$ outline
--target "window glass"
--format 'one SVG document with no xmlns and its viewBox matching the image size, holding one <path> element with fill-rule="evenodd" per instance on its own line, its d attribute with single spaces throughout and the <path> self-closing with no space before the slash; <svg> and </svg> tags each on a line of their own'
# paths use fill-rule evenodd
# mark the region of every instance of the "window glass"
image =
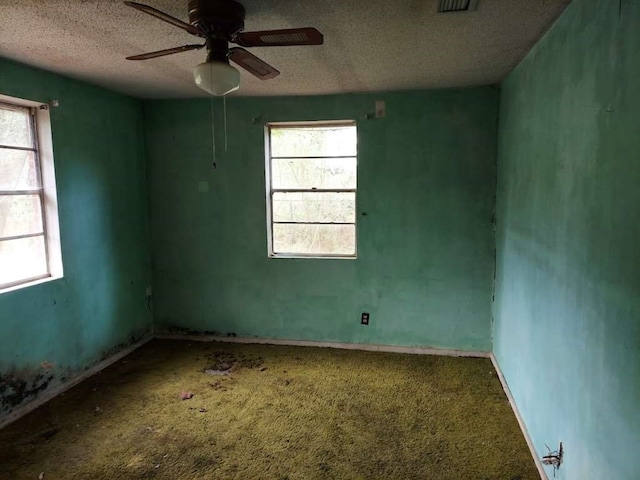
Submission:
<svg viewBox="0 0 640 480">
<path fill-rule="evenodd" d="M 39 195 L 35 194 L 33 195 L 0 195 L 0 238 L 39 233 L 43 233 L 43 225 L 42 216 L 41 199 Z"/>
<path fill-rule="evenodd" d="M 300 222 L 323 223 L 355 223 L 355 193 L 315 192 L 274 192 L 273 197 L 273 222 Z"/>
<path fill-rule="evenodd" d="M 311 126 L 289 127 L 272 127 L 271 132 L 271 157 L 321 157 L 356 156 L 357 135 L 355 126 L 337 126 L 323 126 L 315 127 Z"/>
<path fill-rule="evenodd" d="M 39 156 L 36 146 L 35 113 L 33 109 L 16 105 L 0 103 L 0 290 L 15 285 L 32 280 L 50 276 L 47 251 L 47 239 L 43 214 L 44 192 L 42 188 Z"/>
<path fill-rule="evenodd" d="M 268 227 L 270 251 L 270 256 L 356 257 L 356 201 L 357 179 L 357 130 L 354 122 L 334 124 L 270 125 L 268 129 L 269 140 L 268 163 L 268 195 L 269 209 Z"/>
<path fill-rule="evenodd" d="M 272 188 L 277 189 L 293 189 L 297 188 L 304 189 L 356 189 L 356 181 L 357 161 L 355 156 L 346 158 L 299 158 L 295 159 L 287 158 L 273 158 L 272 163 Z"/>
<path fill-rule="evenodd" d="M 0 107 L 0 145 L 4 146 L 23 147 L 33 147 L 34 144 L 30 109 L 17 106 L 4 105 Z"/>
<path fill-rule="evenodd" d="M 15 283 L 21 280 L 32 279 L 48 275 L 44 235 L 39 236 L 0 241 L 0 285 L 5 285 Z"/>
<path fill-rule="evenodd" d="M 278 253 L 328 255 L 326 254 L 343 255 L 355 255 L 355 225 L 320 225 L 298 224 L 275 224 L 273 232 L 274 236 L 274 251 Z"/>
<path fill-rule="evenodd" d="M 0 147 L 0 190 L 22 190 L 37 189 L 39 185 L 37 165 L 34 151 L 9 149 Z"/>
</svg>

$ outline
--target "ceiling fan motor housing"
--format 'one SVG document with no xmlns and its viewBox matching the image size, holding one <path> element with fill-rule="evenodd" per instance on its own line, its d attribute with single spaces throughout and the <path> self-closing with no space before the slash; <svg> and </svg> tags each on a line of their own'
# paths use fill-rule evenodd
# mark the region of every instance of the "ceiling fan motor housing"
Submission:
<svg viewBox="0 0 640 480">
<path fill-rule="evenodd" d="M 279 71 L 242 47 L 261 47 L 319 45 L 323 45 L 323 35 L 313 27 L 244 32 L 245 8 L 236 0 L 189 0 L 188 7 L 190 24 L 152 7 L 133 1 L 126 0 L 123 4 L 159 19 L 205 40 L 205 44 L 191 44 L 128 57 L 127 60 L 145 60 L 203 48 L 207 49 L 207 60 L 196 67 L 193 74 L 196 84 L 213 95 L 224 95 L 238 88 L 240 78 L 237 70 L 229 65 L 230 61 L 262 80 L 270 79 L 280 75 Z M 235 43 L 237 47 L 229 48 L 229 43 Z"/>
<path fill-rule="evenodd" d="M 241 4 L 233 0 L 189 0 L 189 18 L 190 24 L 198 28 L 206 33 L 207 37 L 213 37 L 227 40 L 231 40 L 235 35 L 244 29 L 245 9 Z"/>
</svg>

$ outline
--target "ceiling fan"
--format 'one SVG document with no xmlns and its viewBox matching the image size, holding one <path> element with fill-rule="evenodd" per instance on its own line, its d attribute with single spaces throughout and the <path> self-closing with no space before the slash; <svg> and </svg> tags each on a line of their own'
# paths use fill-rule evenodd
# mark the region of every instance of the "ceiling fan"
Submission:
<svg viewBox="0 0 640 480">
<path fill-rule="evenodd" d="M 241 4 L 233 0 L 191 0 L 188 5 L 189 13 L 189 24 L 152 7 L 132 1 L 124 1 L 127 5 L 180 28 L 191 34 L 204 39 L 203 44 L 191 44 L 143 54 L 127 57 L 128 60 L 144 60 L 207 47 L 207 61 L 200 64 L 194 69 L 194 80 L 199 87 L 213 95 L 222 96 L 238 89 L 240 82 L 240 73 L 228 63 L 230 61 L 243 68 L 261 80 L 267 80 L 280 75 L 279 71 L 242 47 L 264 47 L 318 45 L 323 44 L 323 36 L 317 29 L 309 27 L 291 29 L 244 32 L 245 9 Z M 229 48 L 229 42 L 240 46 Z"/>
</svg>

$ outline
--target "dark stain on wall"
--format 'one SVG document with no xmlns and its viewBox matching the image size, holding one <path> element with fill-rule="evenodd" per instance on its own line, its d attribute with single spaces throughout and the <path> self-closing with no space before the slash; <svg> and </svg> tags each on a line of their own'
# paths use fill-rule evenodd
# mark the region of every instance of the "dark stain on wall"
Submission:
<svg viewBox="0 0 640 480">
<path fill-rule="evenodd" d="M 235 332 L 226 334 L 218 331 L 206 330 L 195 330 L 183 327 L 175 326 L 170 326 L 165 328 L 165 333 L 171 334 L 192 335 L 196 335 L 227 336 L 236 336 Z"/>
<path fill-rule="evenodd" d="M 65 369 L 48 362 L 44 362 L 37 366 L 19 369 L 12 367 L 0 373 L 0 418 L 10 413 L 17 408 L 33 400 L 49 388 L 63 383 L 79 375 L 81 371 Z M 109 358 L 136 343 L 149 334 L 149 330 L 143 329 L 133 333 L 123 342 L 104 350 L 96 362 L 86 366 L 85 370 Z"/>
<path fill-rule="evenodd" d="M 228 337 L 238 337 L 238 333 L 230 331 L 225 333 L 220 331 L 212 330 L 196 330 L 183 327 L 175 326 L 168 326 L 158 333 L 165 334 L 183 335 L 196 336 L 205 336 Z M 246 337 L 261 338 L 257 335 L 246 335 Z"/>
<path fill-rule="evenodd" d="M 41 392 L 47 389 L 47 388 L 54 378 L 53 374 L 49 372 L 35 371 L 29 371 L 28 369 L 19 372 L 15 371 L 11 371 L 0 375 L 0 414 L 8 413 L 16 407 L 28 401 L 33 399 Z"/>
<path fill-rule="evenodd" d="M 127 339 L 127 340 L 105 350 L 102 353 L 99 361 L 103 361 L 131 346 L 138 342 L 148 335 L 149 335 L 149 330 L 143 329 L 132 333 Z"/>
</svg>

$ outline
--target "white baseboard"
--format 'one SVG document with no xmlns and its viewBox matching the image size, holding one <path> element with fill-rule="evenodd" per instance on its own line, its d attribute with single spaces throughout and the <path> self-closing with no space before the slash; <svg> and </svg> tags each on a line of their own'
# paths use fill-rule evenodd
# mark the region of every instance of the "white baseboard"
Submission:
<svg viewBox="0 0 640 480">
<path fill-rule="evenodd" d="M 497 360 L 492 352 L 489 356 L 497 373 L 499 379 L 520 427 L 534 460 L 536 466 L 540 475 L 541 480 L 549 480 L 546 472 L 538 454 L 535 449 L 533 442 L 529 434 L 525 423 L 520 413 Z"/>
<path fill-rule="evenodd" d="M 467 351 L 420 347 L 408 347 L 388 345 L 363 344 L 315 341 L 261 338 L 206 335 L 172 334 L 170 333 L 156 333 L 155 338 L 159 339 L 196 341 L 209 342 L 214 341 L 218 342 L 252 344 L 259 344 L 314 347 L 384 352 L 425 355 L 438 355 L 460 357 L 472 357 L 489 358 L 490 352 Z"/>
<path fill-rule="evenodd" d="M 0 418 L 0 430 L 36 409 L 52 399 L 63 393 L 83 381 L 92 376 L 126 356 L 153 339 L 153 336 L 148 336 L 93 366 L 87 370 L 68 380 L 63 383 L 48 390 L 31 401 L 17 408 L 5 416 Z"/>
</svg>

